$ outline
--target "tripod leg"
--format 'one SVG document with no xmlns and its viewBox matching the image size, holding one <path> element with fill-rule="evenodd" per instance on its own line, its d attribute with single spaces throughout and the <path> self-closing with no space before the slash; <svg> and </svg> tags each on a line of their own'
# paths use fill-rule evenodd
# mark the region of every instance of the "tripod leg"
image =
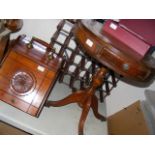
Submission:
<svg viewBox="0 0 155 155">
<path fill-rule="evenodd" d="M 105 121 L 107 119 L 105 117 L 101 115 L 98 111 L 98 100 L 96 96 L 94 94 L 92 97 L 92 102 L 91 107 L 96 118 L 102 121 Z"/>
<path fill-rule="evenodd" d="M 92 100 L 91 102 L 91 97 L 89 97 L 85 103 L 85 105 L 83 107 L 82 113 L 80 119 L 78 129 L 78 133 L 79 135 L 83 135 L 83 132 L 84 124 L 86 120 L 88 113 L 90 109 L 90 107 Z"/>
<path fill-rule="evenodd" d="M 83 98 L 85 94 L 85 92 L 81 91 L 77 91 L 79 92 L 76 92 L 72 94 L 61 100 L 57 101 L 47 101 L 45 105 L 45 106 L 50 107 L 50 106 L 57 107 L 64 106 L 72 103 L 81 101 Z"/>
</svg>

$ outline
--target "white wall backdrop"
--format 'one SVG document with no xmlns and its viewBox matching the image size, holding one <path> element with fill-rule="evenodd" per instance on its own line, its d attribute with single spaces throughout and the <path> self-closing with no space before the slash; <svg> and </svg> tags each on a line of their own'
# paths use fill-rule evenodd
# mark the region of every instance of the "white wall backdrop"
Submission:
<svg viewBox="0 0 155 155">
<path fill-rule="evenodd" d="M 108 114 L 108 116 L 113 114 L 125 107 L 129 105 L 138 100 L 143 100 L 145 99 L 144 92 L 145 89 L 150 89 L 155 90 L 155 82 L 151 84 L 148 88 L 141 88 L 127 84 L 121 81 L 117 84 L 119 85 L 112 91 L 110 96 L 106 98 L 107 116 Z M 49 42 L 52 35 L 55 32 L 57 24 L 58 24 L 60 20 L 53 19 L 55 20 L 49 19 L 41 19 L 37 20 L 33 19 L 26 19 L 22 21 L 24 21 L 24 24 L 22 30 L 12 35 L 12 38 L 16 38 L 19 34 L 25 34 L 29 36 L 34 36 Z"/>
<path fill-rule="evenodd" d="M 44 40 L 44 41 L 49 42 L 50 42 L 50 39 L 53 33 L 55 32 L 57 24 L 58 24 L 60 20 L 52 19 L 24 19 L 23 22 L 23 26 L 21 30 L 19 32 L 12 35 L 12 38 L 16 38 L 19 34 L 25 34 L 29 36 L 34 36 Z"/>
</svg>

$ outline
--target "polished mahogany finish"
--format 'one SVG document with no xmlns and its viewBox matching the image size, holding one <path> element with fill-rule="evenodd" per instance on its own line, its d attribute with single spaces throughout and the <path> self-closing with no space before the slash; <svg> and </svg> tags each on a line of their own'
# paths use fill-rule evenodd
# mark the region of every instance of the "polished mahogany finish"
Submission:
<svg viewBox="0 0 155 155">
<path fill-rule="evenodd" d="M 111 90 L 116 86 L 119 79 L 114 72 L 108 69 L 104 68 L 105 67 L 100 68 L 101 65 L 96 61 L 83 52 L 78 43 L 77 43 L 73 34 L 74 27 L 76 26 L 76 21 L 71 20 L 71 21 L 66 20 L 62 20 L 57 26 L 57 30 L 54 34 L 51 39 L 51 47 L 56 48 L 56 52 L 60 55 L 64 57 L 64 64 L 61 69 L 61 72 L 59 78 L 59 82 L 65 84 L 72 89 L 73 93 L 61 100 L 57 101 L 47 101 L 46 106 L 50 107 L 51 106 L 55 107 L 59 107 L 74 103 L 78 103 L 78 104 L 82 109 L 81 117 L 80 118 L 78 128 L 78 134 L 83 134 L 84 126 L 86 119 L 90 109 L 92 109 L 94 114 L 96 118 L 102 121 L 104 121 L 107 119 L 98 112 L 98 100 L 100 99 L 102 103 L 106 96 L 110 95 Z M 58 38 L 64 38 L 63 40 Z M 95 94 L 99 94 L 98 96 Z M 68 79 L 68 81 L 65 80 Z"/>
<path fill-rule="evenodd" d="M 58 24 L 56 32 L 52 35 L 50 46 L 51 44 L 51 47 L 56 49 L 56 53 L 64 57 L 64 64 L 61 69 L 61 72 L 59 78 L 59 82 L 64 84 L 68 86 L 72 91 L 73 92 L 83 89 L 87 88 L 90 84 L 90 77 L 92 77 L 97 71 L 100 67 L 101 65 L 97 60 L 93 59 L 86 53 L 84 51 L 76 41 L 74 36 L 73 33 L 74 27 L 76 26 L 76 22 L 71 20 L 63 20 Z M 100 100 L 100 102 L 104 102 L 105 98 L 109 95 L 113 88 L 117 87 L 117 82 L 119 81 L 120 77 L 118 74 L 117 77 L 115 72 L 111 70 L 109 70 L 104 78 L 102 85 L 98 88 L 96 93 L 97 93 L 98 100 Z"/>
<path fill-rule="evenodd" d="M 18 31 L 22 28 L 23 22 L 23 20 L 19 19 L 4 19 L 0 20 L 0 62 L 1 62 L 5 55 L 7 51 L 10 39 L 10 34 L 14 32 Z"/>
<path fill-rule="evenodd" d="M 18 38 L 18 39 L 14 41 L 10 48 L 8 53 L 5 58 L 0 69 L 0 99 L 5 102 L 29 114 L 33 116 L 38 116 L 57 78 L 58 73 L 61 66 L 62 58 L 58 57 L 45 41 L 43 41 L 36 38 L 31 39 L 23 35 Z"/>
<path fill-rule="evenodd" d="M 92 81 L 90 87 L 87 88 L 87 89 L 76 91 L 78 92 L 73 93 L 65 98 L 61 100 L 57 101 L 48 101 L 46 104 L 46 106 L 50 106 L 57 107 L 64 106 L 73 103 L 78 103 L 78 104 L 82 109 L 82 113 L 79 121 L 78 130 L 78 134 L 83 135 L 84 125 L 85 122 L 90 109 L 91 107 L 96 118 L 102 121 L 105 121 L 106 119 L 105 117 L 101 115 L 98 111 L 98 100 L 95 94 L 97 88 L 102 85 L 103 81 L 103 79 L 105 76 L 108 70 L 104 68 L 102 68 L 98 70 L 96 74 L 92 77 Z"/>
<path fill-rule="evenodd" d="M 133 80 L 139 81 L 143 81 L 147 80 L 151 73 L 151 69 L 144 64 L 143 62 L 135 60 L 134 58 L 130 57 L 122 51 L 119 50 L 114 47 L 110 44 L 109 45 L 109 40 L 105 37 L 101 35 L 96 35 L 94 31 L 87 27 L 87 24 L 83 23 L 84 22 L 79 22 L 75 28 L 74 33 L 76 38 L 78 42 L 85 51 L 86 52 L 91 56 L 97 60 L 104 65 L 118 73 L 123 76 Z"/>
<path fill-rule="evenodd" d="M 4 37 L 0 39 L 0 63 L 4 57 L 5 54 L 8 46 L 9 40 L 9 35 L 4 35 L 6 36 L 2 36 Z"/>
</svg>

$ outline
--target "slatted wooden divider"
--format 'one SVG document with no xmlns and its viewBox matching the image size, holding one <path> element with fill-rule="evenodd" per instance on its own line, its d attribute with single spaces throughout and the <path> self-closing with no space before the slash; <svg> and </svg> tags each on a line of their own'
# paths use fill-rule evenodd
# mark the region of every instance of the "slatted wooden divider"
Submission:
<svg viewBox="0 0 155 155">
<path fill-rule="evenodd" d="M 59 82 L 68 85 L 72 90 L 74 92 L 78 90 L 83 89 L 89 86 L 91 79 L 92 75 L 94 75 L 94 74 L 101 65 L 89 56 L 82 51 L 80 47 L 75 40 L 73 33 L 73 30 L 76 23 L 76 20 L 63 20 L 58 24 L 56 32 L 54 34 L 51 39 L 51 43 L 50 43 L 53 49 L 54 48 L 56 53 L 59 55 L 64 57 L 64 61 L 60 76 L 59 77 Z M 117 83 L 119 80 L 120 76 L 113 72 L 114 71 L 109 70 L 104 79 L 103 85 L 99 88 L 98 87 L 97 95 L 100 102 L 103 102 L 106 96 L 110 94 L 111 90 L 115 87 L 116 87 Z"/>
</svg>

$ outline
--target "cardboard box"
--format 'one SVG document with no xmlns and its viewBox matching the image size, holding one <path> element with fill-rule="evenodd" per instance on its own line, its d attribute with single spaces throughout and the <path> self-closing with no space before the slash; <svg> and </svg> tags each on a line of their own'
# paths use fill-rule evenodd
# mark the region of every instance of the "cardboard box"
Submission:
<svg viewBox="0 0 155 155">
<path fill-rule="evenodd" d="M 148 135 L 149 133 L 149 129 L 147 125 L 146 120 L 145 120 L 143 112 L 141 108 L 140 101 L 138 101 L 120 111 L 113 115 L 108 118 L 108 133 L 111 135 Z"/>
</svg>

